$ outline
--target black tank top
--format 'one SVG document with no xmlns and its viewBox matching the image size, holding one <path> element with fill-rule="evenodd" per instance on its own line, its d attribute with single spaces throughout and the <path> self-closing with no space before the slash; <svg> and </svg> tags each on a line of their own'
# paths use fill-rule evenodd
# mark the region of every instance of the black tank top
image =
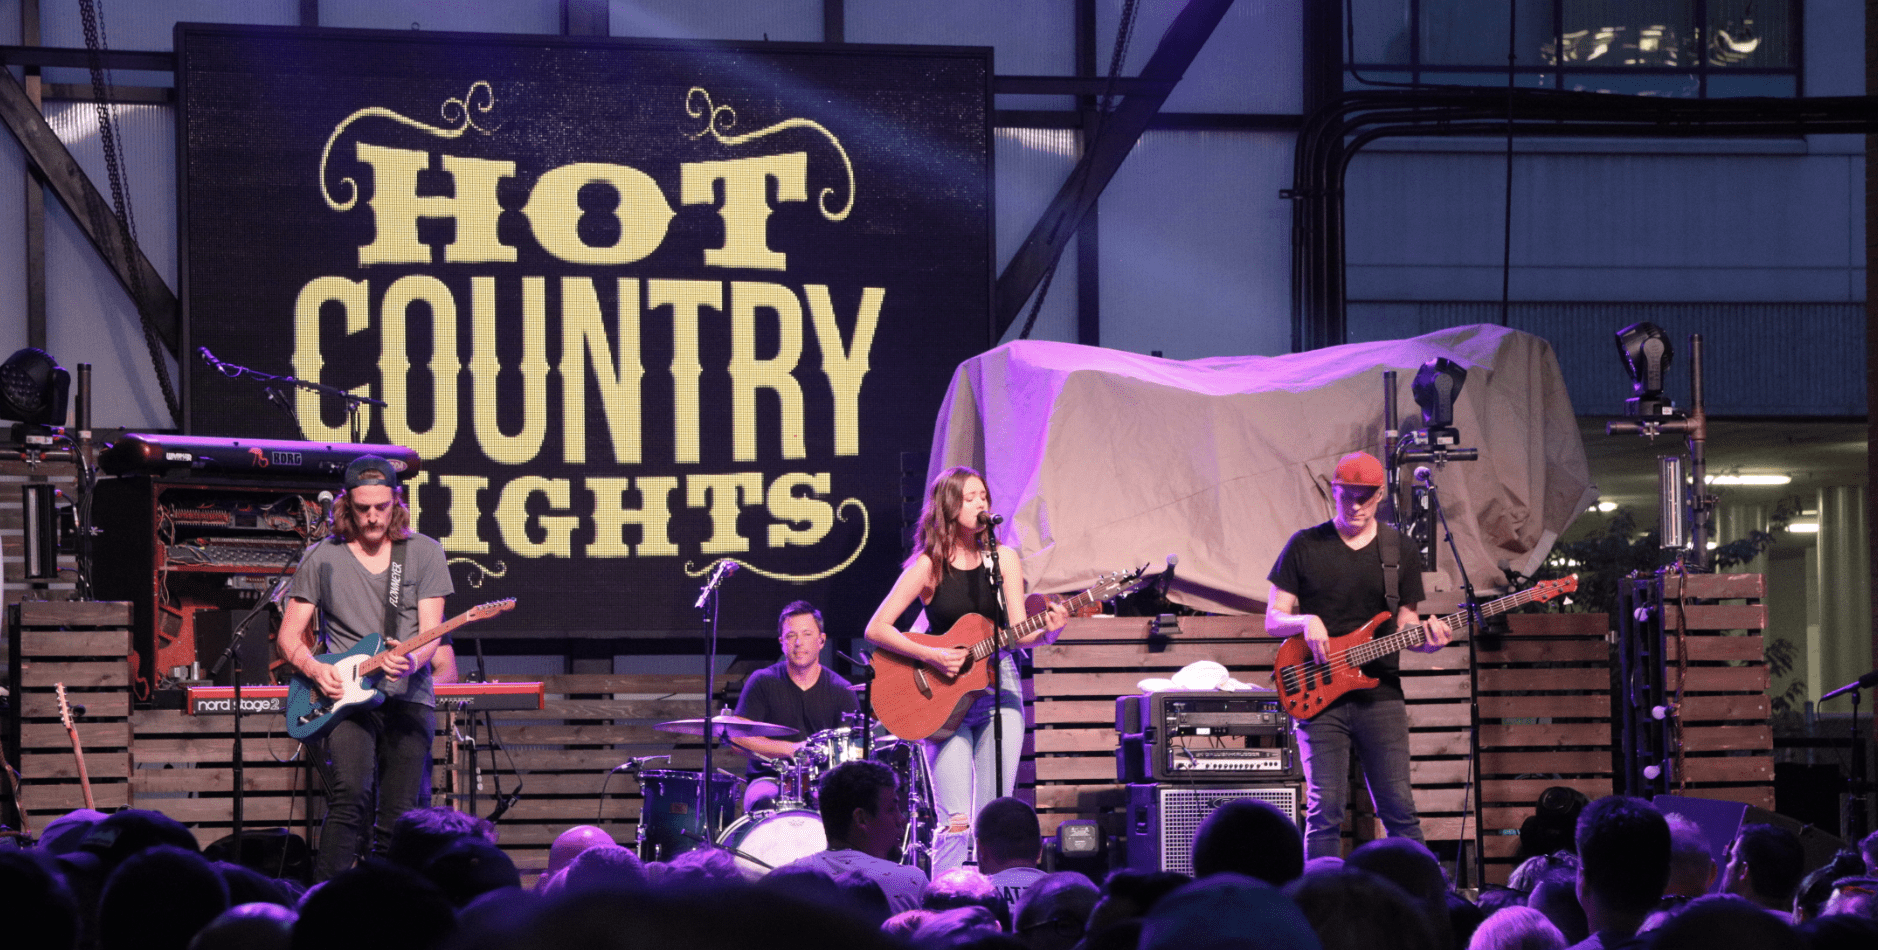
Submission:
<svg viewBox="0 0 1878 950">
<path fill-rule="evenodd" d="M 990 581 L 988 566 L 983 564 L 971 570 L 950 569 L 934 590 L 931 600 L 925 604 L 929 632 L 935 634 L 946 633 L 963 615 L 975 613 L 995 622 L 997 611 L 996 591 Z"/>
</svg>

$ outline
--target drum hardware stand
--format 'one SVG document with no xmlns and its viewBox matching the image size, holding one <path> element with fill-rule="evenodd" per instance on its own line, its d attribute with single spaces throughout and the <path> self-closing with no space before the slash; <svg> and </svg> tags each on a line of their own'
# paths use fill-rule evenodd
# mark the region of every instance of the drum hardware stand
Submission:
<svg viewBox="0 0 1878 950">
<path fill-rule="evenodd" d="M 699 814 L 706 846 L 714 844 L 716 837 L 711 792 L 713 781 L 713 748 L 718 739 L 715 733 L 715 662 L 719 630 L 719 611 L 721 604 L 721 584 L 739 568 L 735 561 L 727 558 L 719 561 L 700 593 L 694 607 L 705 612 L 704 622 L 708 629 L 705 658 L 705 674 L 703 740 L 704 753 L 702 774 L 699 784 Z"/>
</svg>

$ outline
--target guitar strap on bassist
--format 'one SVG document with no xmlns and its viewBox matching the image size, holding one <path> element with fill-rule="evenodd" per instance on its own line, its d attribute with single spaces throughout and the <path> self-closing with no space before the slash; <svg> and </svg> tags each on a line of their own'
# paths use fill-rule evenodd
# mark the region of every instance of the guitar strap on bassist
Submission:
<svg viewBox="0 0 1878 950">
<path fill-rule="evenodd" d="M 1394 528 L 1385 524 L 1378 524 L 1378 550 L 1384 576 L 1386 602 L 1392 624 L 1398 613 L 1401 600 L 1399 587 L 1400 577 L 1402 534 Z"/>
<path fill-rule="evenodd" d="M 394 639 L 399 631 L 399 622 L 402 606 L 401 601 L 405 560 L 408 545 L 406 541 L 399 540 L 392 543 L 391 561 L 387 571 L 388 587 L 384 636 L 387 640 Z"/>
</svg>

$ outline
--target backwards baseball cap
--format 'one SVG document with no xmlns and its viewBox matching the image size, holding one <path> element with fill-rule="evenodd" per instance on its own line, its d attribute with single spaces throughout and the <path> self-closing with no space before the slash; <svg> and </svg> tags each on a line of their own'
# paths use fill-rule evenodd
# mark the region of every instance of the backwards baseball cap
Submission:
<svg viewBox="0 0 1878 950">
<path fill-rule="evenodd" d="M 375 455 L 365 455 L 357 458 L 345 469 L 343 487 L 348 490 L 365 485 L 381 485 L 394 489 L 399 487 L 397 470 L 389 460 Z M 368 476 L 367 472 L 378 472 L 376 476 Z"/>
<path fill-rule="evenodd" d="M 1338 462 L 1332 480 L 1334 484 L 1360 487 L 1377 488 L 1384 486 L 1386 481 L 1384 469 L 1381 462 L 1367 452 L 1357 451 L 1343 456 Z"/>
</svg>

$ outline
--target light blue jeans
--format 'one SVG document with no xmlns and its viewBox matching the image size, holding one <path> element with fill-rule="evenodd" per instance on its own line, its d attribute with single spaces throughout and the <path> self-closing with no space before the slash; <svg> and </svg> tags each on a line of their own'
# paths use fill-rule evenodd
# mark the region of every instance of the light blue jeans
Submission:
<svg viewBox="0 0 1878 950">
<path fill-rule="evenodd" d="M 994 696 L 981 696 L 969 709 L 955 734 L 940 743 L 926 743 L 934 786 L 935 812 L 939 824 L 934 837 L 931 877 L 964 863 L 972 840 L 972 829 L 978 810 L 997 797 L 1010 795 L 1014 791 L 1024 736 L 1023 706 L 1015 662 L 1007 656 L 1000 665 L 1001 690 L 997 697 L 997 717 L 993 718 Z M 996 775 L 994 720 L 1003 724 L 1003 788 L 995 788 Z"/>
</svg>

